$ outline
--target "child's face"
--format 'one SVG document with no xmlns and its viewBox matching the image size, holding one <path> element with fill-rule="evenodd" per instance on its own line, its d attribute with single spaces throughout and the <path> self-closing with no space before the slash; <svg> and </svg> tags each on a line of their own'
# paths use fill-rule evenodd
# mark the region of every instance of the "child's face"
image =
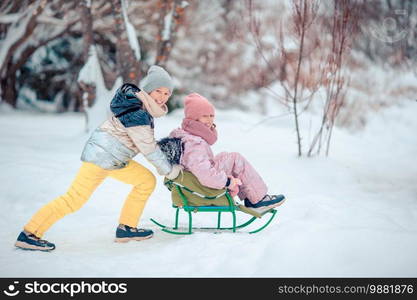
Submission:
<svg viewBox="0 0 417 300">
<path fill-rule="evenodd" d="M 159 106 L 163 106 L 168 100 L 171 95 L 171 93 L 169 89 L 165 87 L 161 87 L 154 90 L 149 94 L 155 101 Z"/>
<path fill-rule="evenodd" d="M 196 120 L 202 123 L 206 126 L 210 128 L 212 128 L 212 127 L 214 123 L 214 115 L 204 115 L 200 117 Z"/>
</svg>

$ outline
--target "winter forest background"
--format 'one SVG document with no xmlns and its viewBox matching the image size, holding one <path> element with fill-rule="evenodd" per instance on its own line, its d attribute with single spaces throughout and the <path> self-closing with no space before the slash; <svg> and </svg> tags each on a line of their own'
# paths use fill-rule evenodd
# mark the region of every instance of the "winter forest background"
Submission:
<svg viewBox="0 0 417 300">
<path fill-rule="evenodd" d="M 100 104 L 107 91 L 112 91 L 122 82 L 138 83 L 150 65 L 157 64 L 166 67 L 176 80 L 175 96 L 170 102 L 171 110 L 181 106 L 181 97 L 191 91 L 197 91 L 214 101 L 218 108 L 234 108 L 266 114 L 270 104 L 294 116 L 297 141 L 301 144 L 302 135 L 297 124 L 304 110 L 314 111 L 322 117 L 322 121 L 314 127 L 310 141 L 303 141 L 305 150 L 297 149 L 298 153 L 314 154 L 321 151 L 321 145 L 330 139 L 333 125 L 357 129 L 366 125 L 367 116 L 387 107 L 415 99 L 416 89 L 416 21 L 417 2 L 411 0 L 345 1 L 287 1 L 226 0 L 194 1 L 166 0 L 132 1 L 126 0 L 96 1 L 30 0 L 11 1 L 3 0 L 0 7 L 0 53 L 1 101 L 17 109 L 45 111 L 50 113 L 85 112 Z"/>
<path fill-rule="evenodd" d="M 1 233 L 3 276 L 53 275 L 74 276 L 347 276 L 417 276 L 417 188 L 416 140 L 417 76 L 417 1 L 409 0 L 276 0 L 78 0 L 0 0 L 0 160 L 2 168 L 0 198 L 4 209 L 0 223 L 13 231 Z M 238 151 L 250 158 L 276 192 L 285 194 L 288 199 L 282 207 L 282 218 L 265 233 L 256 237 L 199 236 L 176 240 L 161 233 L 143 246 L 148 259 L 140 270 L 132 269 L 122 256 L 137 248 L 130 244 L 121 250 L 113 245 L 103 250 L 101 236 L 90 240 L 86 233 L 76 236 L 79 244 L 93 244 L 86 251 L 94 257 L 72 252 L 70 238 L 62 239 L 58 232 L 74 235 L 68 228 L 83 230 L 82 223 L 103 227 L 93 229 L 100 235 L 113 234 L 113 224 L 104 218 L 115 218 L 127 190 L 122 186 L 107 186 L 111 194 L 99 189 L 95 197 L 106 203 L 102 211 L 92 204 L 51 230 L 50 239 L 58 244 L 55 256 L 34 260 L 20 253 L 15 258 L 11 249 L 20 228 L 39 207 L 63 192 L 78 168 L 79 156 L 90 131 L 106 118 L 113 93 L 123 82 L 138 83 L 152 64 L 164 66 L 175 80 L 175 91 L 169 102 L 170 114 L 162 120 L 157 120 L 156 133 L 161 138 L 181 123 L 183 97 L 190 92 L 198 92 L 213 102 L 218 110 L 217 121 L 221 129 L 216 151 Z M 185 265 L 175 264 L 157 265 L 162 255 L 171 262 L 192 247 L 217 252 L 224 249 L 219 259 L 229 260 L 227 245 L 244 248 L 249 244 L 254 255 L 242 262 L 237 258 L 226 268 L 216 260 L 209 264 Z M 168 195 L 161 182 L 144 214 L 143 225 L 150 227 L 149 216 L 171 220 L 169 206 L 162 206 Z M 273 248 L 280 249 L 281 254 L 276 263 L 265 262 L 261 257 L 274 254 Z M 303 256 L 302 249 L 317 250 L 315 257 Z M 79 259 L 90 267 L 82 269 L 70 263 Z M 111 256 L 116 259 L 102 267 L 98 262 Z M 37 268 L 43 261 L 50 267 Z M 59 251 L 66 251 L 66 259 L 59 255 Z"/>
</svg>

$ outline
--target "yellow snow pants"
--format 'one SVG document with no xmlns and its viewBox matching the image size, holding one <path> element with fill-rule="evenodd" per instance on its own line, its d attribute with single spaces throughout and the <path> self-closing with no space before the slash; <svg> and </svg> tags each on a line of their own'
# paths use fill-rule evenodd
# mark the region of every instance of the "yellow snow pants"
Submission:
<svg viewBox="0 0 417 300">
<path fill-rule="evenodd" d="M 133 185 L 132 189 L 124 203 L 119 220 L 119 224 L 124 224 L 132 227 L 136 227 L 148 199 L 155 188 L 156 184 L 156 179 L 152 172 L 132 159 L 125 168 L 113 170 L 103 169 L 92 163 L 83 162 L 74 180 L 66 193 L 50 202 L 37 211 L 28 223 L 24 227 L 25 230 L 39 237 L 40 237 L 56 222 L 68 214 L 76 211 L 82 207 L 88 200 L 95 190 L 107 176 L 128 184 Z"/>
</svg>

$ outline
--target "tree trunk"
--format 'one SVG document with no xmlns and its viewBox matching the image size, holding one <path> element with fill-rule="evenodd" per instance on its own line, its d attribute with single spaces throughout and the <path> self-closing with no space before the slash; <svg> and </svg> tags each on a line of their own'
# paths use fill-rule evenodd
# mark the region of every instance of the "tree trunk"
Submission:
<svg viewBox="0 0 417 300">
<path fill-rule="evenodd" d="M 81 12 L 81 18 L 84 30 L 83 33 L 83 50 L 82 57 L 85 64 L 88 60 L 90 52 L 90 48 L 94 41 L 93 38 L 93 22 L 91 13 L 91 9 L 88 4 L 88 0 L 82 0 L 80 4 Z M 90 100 L 96 98 L 96 89 L 92 86 L 83 82 L 78 82 L 78 86 L 79 86 L 82 97 L 82 105 L 83 111 L 85 118 L 85 131 L 88 132 L 89 126 L 89 122 L 88 109 L 91 104 Z"/>
<path fill-rule="evenodd" d="M 83 32 L 83 61 L 87 61 L 89 53 L 90 46 L 93 44 L 93 22 L 90 8 L 88 5 L 88 0 L 82 0 L 80 3 L 81 14 L 81 18 L 83 26 L 84 31 Z"/>
<path fill-rule="evenodd" d="M 158 42 L 157 47 L 157 54 L 155 64 L 162 66 L 166 65 L 176 39 L 176 35 L 178 28 L 183 22 L 185 14 L 185 7 L 182 0 L 160 0 L 159 6 L 160 6 L 159 28 L 159 32 L 157 38 Z"/>
<path fill-rule="evenodd" d="M 115 23 L 115 33 L 117 37 L 116 48 L 116 63 L 117 69 L 124 82 L 128 82 L 138 84 L 140 77 L 140 68 L 139 61 L 136 60 L 135 55 L 132 48 L 129 43 L 127 29 L 126 24 L 123 17 L 122 6 L 121 0 L 112 0 L 111 2 Z"/>
<path fill-rule="evenodd" d="M 7 74 L 9 75 L 1 79 L 1 90 L 2 94 L 1 97 L 5 102 L 9 104 L 14 108 L 16 108 L 17 104 L 17 93 L 15 85 L 16 85 L 16 75 L 14 74 Z"/>
<path fill-rule="evenodd" d="M 307 3 L 303 2 L 302 11 L 299 15 L 300 27 L 300 44 L 298 56 L 298 60 L 296 72 L 294 82 L 294 92 L 292 101 L 293 103 L 293 109 L 294 117 L 298 148 L 298 156 L 301 157 L 302 155 L 301 138 L 299 125 L 297 104 L 298 100 L 298 88 L 300 76 L 300 71 L 303 58 L 304 44 L 305 35 L 306 29 L 307 7 Z"/>
</svg>

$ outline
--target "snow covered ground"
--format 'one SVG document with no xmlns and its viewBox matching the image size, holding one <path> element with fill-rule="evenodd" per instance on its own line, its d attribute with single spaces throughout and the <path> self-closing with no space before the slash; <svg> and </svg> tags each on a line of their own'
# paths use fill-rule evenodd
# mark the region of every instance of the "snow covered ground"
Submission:
<svg viewBox="0 0 417 300">
<path fill-rule="evenodd" d="M 339 129 L 334 132 L 330 157 L 297 158 L 293 121 L 290 117 L 271 120 L 253 128 L 260 119 L 259 115 L 228 111 L 218 111 L 219 141 L 212 147 L 215 153 L 222 151 L 238 151 L 248 158 L 264 178 L 273 193 L 284 193 L 288 199 L 278 210 L 278 217 L 267 229 L 254 235 L 225 233 L 219 234 L 199 233 L 189 236 L 175 236 L 160 231 L 149 220 L 152 216 L 163 223 L 171 223 L 174 212 L 170 205 L 169 193 L 159 176 L 157 188 L 146 206 L 140 225 L 155 230 L 154 238 L 145 241 L 120 244 L 112 242 L 120 210 L 130 187 L 109 178 L 96 191 L 90 200 L 81 210 L 62 219 L 45 234 L 44 238 L 56 243 L 57 249 L 51 253 L 45 253 L 16 250 L 13 245 L 22 227 L 41 206 L 66 191 L 80 165 L 79 157 L 87 136 L 83 131 L 83 115 L 70 113 L 58 115 L 0 111 L 0 253 L 1 277 L 407 277 L 417 277 L 417 120 L 416 115 L 417 103 L 413 102 L 384 111 L 372 117 L 365 131 L 353 134 Z M 181 123 L 182 112 L 178 111 L 172 115 L 156 120 L 156 136 L 162 138 Z M 201 214 L 195 216 L 196 225 L 216 224 L 215 215 Z M 139 154 L 135 159 L 148 167 L 156 174 L 154 168 Z"/>
</svg>

